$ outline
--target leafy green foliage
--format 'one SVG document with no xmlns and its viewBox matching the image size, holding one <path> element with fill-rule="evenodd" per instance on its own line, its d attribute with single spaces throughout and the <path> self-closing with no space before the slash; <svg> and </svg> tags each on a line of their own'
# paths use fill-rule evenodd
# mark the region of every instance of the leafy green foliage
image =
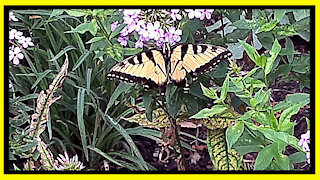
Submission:
<svg viewBox="0 0 320 180">
<path fill-rule="evenodd" d="M 9 135 L 16 138 L 10 140 L 9 160 L 31 157 L 35 160 L 43 158 L 38 154 L 29 152 L 38 144 L 28 134 L 28 121 L 36 103 L 36 99 L 42 89 L 47 89 L 55 74 L 60 70 L 64 53 L 68 54 L 70 61 L 69 72 L 64 83 L 56 93 L 64 97 L 51 106 L 50 119 L 47 123 L 47 130 L 40 134 L 55 157 L 63 151 L 78 153 L 89 169 L 98 169 L 105 160 L 115 169 L 144 170 L 156 170 L 146 161 L 133 140 L 134 136 L 142 136 L 161 142 L 161 135 L 159 131 L 150 128 L 171 128 L 170 120 L 175 120 L 179 127 L 185 122 L 194 123 L 194 118 L 208 129 L 208 150 L 216 170 L 243 170 L 247 168 L 242 159 L 244 155 L 254 152 L 258 153 L 253 170 L 294 170 L 294 164 L 306 161 L 305 155 L 298 144 L 298 140 L 293 134 L 293 130 L 296 125 L 292 118 L 302 108 L 310 104 L 310 95 L 306 93 L 289 94 L 282 102 L 274 103 L 272 85 L 276 82 L 298 81 L 301 89 L 310 87 L 310 52 L 298 51 L 296 41 L 292 36 L 301 37 L 303 42 L 310 42 L 310 11 L 303 9 L 281 9 L 271 10 L 245 9 L 215 9 L 215 21 L 206 21 L 182 19 L 179 25 L 182 31 L 181 43 L 205 43 L 226 46 L 233 54 L 233 59 L 242 59 L 244 51 L 254 63 L 252 68 L 243 75 L 241 69 L 237 64 L 222 62 L 212 71 L 198 77 L 198 81 L 193 82 L 189 79 L 190 93 L 184 94 L 181 89 L 169 82 L 164 96 L 159 95 L 159 90 L 144 90 L 141 85 L 127 83 L 106 79 L 106 75 L 116 62 L 120 62 L 128 56 L 136 54 L 144 50 L 134 47 L 140 35 L 134 34 L 128 41 L 128 46 L 124 47 L 116 40 L 126 25 L 122 23 L 111 32 L 111 24 L 116 21 L 122 22 L 123 14 L 115 9 L 56 9 L 52 10 L 18 10 L 14 11 L 21 21 L 9 24 L 25 33 L 31 33 L 36 45 L 24 52 L 25 60 L 21 66 L 9 66 L 9 79 L 14 85 L 9 95 Z M 144 113 L 133 115 L 133 110 L 126 106 L 127 101 L 145 109 Z M 285 150 L 289 145 L 299 151 L 290 155 L 284 155 Z M 198 140 L 199 138 L 180 130 L 180 133 Z M 182 141 L 182 146 L 193 150 L 187 142 Z M 138 123 L 142 127 L 136 127 L 126 121 Z M 29 18 L 31 14 L 42 18 Z M 213 82 L 219 86 L 211 87 Z M 309 129 L 311 120 L 307 119 Z M 244 111 L 239 108 L 245 106 Z"/>
</svg>

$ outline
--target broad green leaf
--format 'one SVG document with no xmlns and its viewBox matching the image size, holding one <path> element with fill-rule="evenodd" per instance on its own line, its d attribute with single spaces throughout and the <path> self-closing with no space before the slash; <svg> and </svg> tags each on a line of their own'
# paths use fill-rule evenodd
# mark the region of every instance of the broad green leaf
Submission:
<svg viewBox="0 0 320 180">
<path fill-rule="evenodd" d="M 239 154 L 244 155 L 251 152 L 258 152 L 264 148 L 264 144 L 266 143 L 265 139 L 261 133 L 257 134 L 259 133 L 254 134 L 251 132 L 247 130 L 244 130 L 242 135 L 239 137 L 238 141 L 235 142 L 232 147 L 236 150 Z"/>
<path fill-rule="evenodd" d="M 269 22 L 262 25 L 258 30 L 258 32 L 267 32 L 272 30 L 278 23 L 278 21 L 274 20 L 276 21 Z"/>
<path fill-rule="evenodd" d="M 291 163 L 289 157 L 286 155 L 281 154 L 277 153 L 276 152 L 275 158 L 275 162 L 280 168 L 280 170 L 290 170 L 291 168 Z"/>
<path fill-rule="evenodd" d="M 240 29 L 252 29 L 252 30 L 257 28 L 259 25 L 257 24 L 259 23 L 253 20 L 241 19 L 237 21 L 236 21 L 233 23 L 231 25 L 236 27 Z"/>
<path fill-rule="evenodd" d="M 121 30 L 127 25 L 125 24 L 121 24 L 121 25 L 117 27 L 114 31 L 112 31 L 109 38 L 110 40 L 120 34 Z"/>
<path fill-rule="evenodd" d="M 107 105 L 106 111 L 106 113 L 109 109 L 114 103 L 119 96 L 123 93 L 128 91 L 133 85 L 134 84 L 132 84 L 121 82 L 118 86 L 114 92 L 111 96 L 109 101 Z"/>
<path fill-rule="evenodd" d="M 83 34 L 88 31 L 94 36 L 95 36 L 98 30 L 98 27 L 97 22 L 94 18 L 91 22 L 83 23 L 79 25 L 75 28 L 70 31 L 71 32 L 77 32 L 81 34 Z"/>
<path fill-rule="evenodd" d="M 221 91 L 221 94 L 219 99 L 215 100 L 215 103 L 217 103 L 221 102 L 225 100 L 227 96 L 227 92 L 229 87 L 229 76 L 228 74 L 224 81 Z"/>
<path fill-rule="evenodd" d="M 254 170 L 263 170 L 267 168 L 270 164 L 272 161 L 274 155 L 274 151 L 273 150 L 275 145 L 274 143 L 266 147 L 259 152 L 255 161 L 254 168 Z"/>
<path fill-rule="evenodd" d="M 310 10 L 308 9 L 296 9 L 294 10 L 293 11 L 294 19 L 297 21 L 299 21 L 305 18 L 310 16 Z"/>
<path fill-rule="evenodd" d="M 232 148 L 233 144 L 237 141 L 242 134 L 244 129 L 244 123 L 241 121 L 237 121 L 235 125 L 233 126 L 229 126 L 226 131 L 226 139 L 227 143 L 228 151 Z"/>
<path fill-rule="evenodd" d="M 250 102 L 251 107 L 256 107 L 257 103 L 258 103 L 257 99 L 253 98 L 252 99 L 251 97 Z"/>
<path fill-rule="evenodd" d="M 249 110 L 251 111 L 246 112 L 244 115 L 237 119 L 238 121 L 241 120 L 246 120 L 250 119 L 255 112 L 254 110 Z"/>
<path fill-rule="evenodd" d="M 278 121 L 275 116 L 276 115 L 272 114 L 269 116 L 270 124 L 273 128 L 278 129 Z"/>
<path fill-rule="evenodd" d="M 205 108 L 203 109 L 191 117 L 189 118 L 200 119 L 205 118 L 209 118 L 216 114 L 220 114 L 226 110 L 228 110 L 226 109 L 228 108 L 223 105 L 216 105 L 210 108 L 211 109 Z"/>
<path fill-rule="evenodd" d="M 273 107 L 273 111 L 277 112 L 283 110 L 287 109 L 297 104 L 300 104 L 300 108 L 310 103 L 310 94 L 302 93 L 295 93 L 297 94 L 293 94 L 286 97 L 285 100 Z"/>
<path fill-rule="evenodd" d="M 69 10 L 65 10 L 67 14 L 71 15 L 72 16 L 79 17 L 91 14 L 86 10 L 78 9 L 71 9 Z"/>
<path fill-rule="evenodd" d="M 306 154 L 302 152 L 297 152 L 295 153 L 290 155 L 289 158 L 291 163 L 298 163 L 305 162 L 307 161 Z"/>
<path fill-rule="evenodd" d="M 254 47 L 253 47 L 247 43 L 241 40 L 238 40 L 242 45 L 244 48 L 246 52 L 252 61 L 253 60 L 255 63 L 256 61 L 260 56 Z"/>
<path fill-rule="evenodd" d="M 275 9 L 274 18 L 276 21 L 280 22 L 281 20 L 284 16 L 287 10 L 285 9 Z"/>
<path fill-rule="evenodd" d="M 256 71 L 260 68 L 255 67 L 257 68 L 252 69 L 243 79 L 245 80 L 249 77 L 251 77 L 255 72 L 256 74 Z"/>
<path fill-rule="evenodd" d="M 292 25 L 289 25 L 288 24 L 284 25 L 275 27 L 273 31 L 276 35 L 281 36 L 290 36 L 297 35 L 297 33 L 294 29 Z"/>
<path fill-rule="evenodd" d="M 207 88 L 204 86 L 203 85 L 201 82 L 200 85 L 204 95 L 212 99 L 216 99 L 217 97 L 217 95 L 214 89 L 210 88 Z"/>
<path fill-rule="evenodd" d="M 144 105 L 146 109 L 146 116 L 149 121 L 152 121 L 152 109 L 151 104 L 153 99 L 151 98 L 153 98 L 152 93 L 151 91 L 148 91 L 144 93 L 142 98 L 143 100 Z"/>
<path fill-rule="evenodd" d="M 109 39 L 110 40 L 120 34 L 121 30 L 127 25 L 125 24 L 121 24 L 121 25 L 117 27 L 114 31 L 111 32 Z"/>
<path fill-rule="evenodd" d="M 302 151 L 300 146 L 298 146 L 298 139 L 295 137 L 285 132 L 279 132 L 275 130 L 268 126 L 257 126 L 252 123 L 246 122 L 244 120 L 245 125 L 251 129 L 253 130 L 257 130 L 264 134 L 265 137 L 273 141 L 283 142 L 284 143 L 292 146 L 300 151 Z"/>
<path fill-rule="evenodd" d="M 306 116 L 307 129 L 310 130 L 310 121 Z"/>
<path fill-rule="evenodd" d="M 277 57 L 280 51 L 281 51 L 281 47 L 277 39 L 276 39 L 273 45 L 271 51 L 270 49 L 270 53 L 271 57 L 267 58 L 267 60 L 265 68 L 265 74 L 269 74 L 271 71 L 274 61 Z"/>
<path fill-rule="evenodd" d="M 263 55 L 259 57 L 255 60 L 257 61 L 254 61 L 256 65 L 262 68 L 264 68 L 266 66 L 267 58 L 265 55 Z"/>
<path fill-rule="evenodd" d="M 291 128 L 295 123 L 290 122 L 290 118 L 293 117 L 291 116 L 299 112 L 301 104 L 300 106 L 300 104 L 296 104 L 296 105 L 290 107 L 283 112 L 280 117 L 279 122 L 278 130 L 283 131 L 284 131 Z"/>
<path fill-rule="evenodd" d="M 87 161 L 89 161 L 89 156 L 87 147 L 86 132 L 84 120 L 83 118 L 84 108 L 85 89 L 80 89 L 78 90 L 77 103 L 77 120 L 80 133 L 83 150 Z"/>
<path fill-rule="evenodd" d="M 53 9 L 53 10 L 50 16 L 51 17 L 57 16 L 62 14 L 64 11 L 63 9 Z"/>
<path fill-rule="evenodd" d="M 261 124 L 265 125 L 269 125 L 269 114 L 267 112 L 263 111 L 259 112 L 261 111 L 256 111 L 252 116 L 253 119 Z"/>
<path fill-rule="evenodd" d="M 91 44 L 92 43 L 97 42 L 105 38 L 106 37 L 100 36 L 98 37 L 94 37 L 87 42 L 85 43 L 87 44 Z"/>
<path fill-rule="evenodd" d="M 125 48 L 123 49 L 124 51 L 124 55 L 134 55 L 142 51 L 142 49 L 138 48 L 140 49 L 134 48 Z"/>
</svg>

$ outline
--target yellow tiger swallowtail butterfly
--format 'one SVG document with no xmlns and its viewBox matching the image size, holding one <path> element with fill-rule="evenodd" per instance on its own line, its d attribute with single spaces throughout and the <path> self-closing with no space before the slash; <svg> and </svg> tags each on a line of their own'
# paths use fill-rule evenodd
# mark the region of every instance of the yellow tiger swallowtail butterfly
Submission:
<svg viewBox="0 0 320 180">
<path fill-rule="evenodd" d="M 187 87 L 188 85 L 186 79 L 188 73 L 193 77 L 197 76 L 198 74 L 202 74 L 216 67 L 222 60 L 226 60 L 231 57 L 232 54 L 226 48 L 214 45 L 202 44 L 197 45 L 189 44 L 179 45 L 173 48 L 172 51 L 163 53 L 159 50 L 153 49 L 141 52 L 124 60 L 113 67 L 108 74 L 108 78 L 116 78 L 128 82 L 134 82 L 142 84 L 146 88 L 159 88 L 164 91 L 169 80 L 179 87 Z"/>
</svg>

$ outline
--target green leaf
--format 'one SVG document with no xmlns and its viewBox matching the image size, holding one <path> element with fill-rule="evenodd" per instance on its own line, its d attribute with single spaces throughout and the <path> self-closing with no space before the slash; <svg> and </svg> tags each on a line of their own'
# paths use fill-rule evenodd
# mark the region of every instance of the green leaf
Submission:
<svg viewBox="0 0 320 180">
<path fill-rule="evenodd" d="M 255 72 L 256 74 L 256 71 L 260 68 L 257 67 L 253 69 L 242 79 L 246 80 L 249 76 L 250 78 Z"/>
<path fill-rule="evenodd" d="M 295 137 L 285 132 L 279 132 L 267 126 L 257 126 L 252 123 L 246 122 L 244 120 L 245 125 L 251 129 L 253 130 L 257 130 L 264 134 L 265 137 L 273 141 L 283 142 L 284 143 L 288 145 L 290 145 L 295 148 L 299 150 L 300 151 L 302 151 L 300 146 L 298 146 L 298 139 Z"/>
<path fill-rule="evenodd" d="M 307 129 L 310 130 L 310 121 L 306 116 Z"/>
<path fill-rule="evenodd" d="M 300 108 L 301 105 L 299 104 L 292 106 L 287 109 L 282 113 L 280 117 L 279 122 L 278 130 L 283 131 L 284 131 L 291 128 L 291 127 L 295 125 L 295 123 L 290 122 L 290 120 L 291 116 L 299 112 Z"/>
<path fill-rule="evenodd" d="M 306 162 L 307 160 L 305 153 L 301 152 L 297 152 L 295 153 L 290 155 L 289 158 L 291 163 L 297 163 Z"/>
<path fill-rule="evenodd" d="M 290 169 L 291 163 L 289 157 L 286 155 L 281 154 L 277 153 L 275 155 L 275 162 L 280 168 L 280 170 L 290 170 L 291 168 Z"/>
<path fill-rule="evenodd" d="M 290 36 L 297 35 L 297 33 L 294 29 L 292 25 L 289 25 L 288 24 L 284 25 L 275 27 L 273 31 L 276 35 L 281 36 Z"/>
<path fill-rule="evenodd" d="M 104 113 L 99 109 L 99 113 L 103 120 L 110 122 L 110 125 L 114 127 L 125 139 L 130 146 L 132 151 L 136 155 L 140 162 L 141 162 L 142 166 L 139 167 L 143 170 L 149 170 L 149 168 L 143 158 L 139 150 L 134 143 L 134 141 L 132 139 L 123 127 L 117 122 L 112 118 L 106 114 L 102 114 Z"/>
<path fill-rule="evenodd" d="M 124 48 L 124 55 L 134 55 L 142 51 L 142 49 L 138 48 L 140 49 L 134 48 Z"/>
<path fill-rule="evenodd" d="M 110 40 L 120 34 L 121 30 L 127 25 L 125 24 L 121 24 L 121 25 L 117 27 L 114 31 L 111 32 L 109 39 Z"/>
<path fill-rule="evenodd" d="M 209 118 L 216 114 L 220 114 L 226 110 L 229 109 L 223 105 L 216 105 L 210 108 L 211 109 L 205 108 L 203 109 L 194 115 L 189 118 L 200 119 L 205 118 Z"/>
<path fill-rule="evenodd" d="M 226 139 L 227 143 L 228 151 L 232 148 L 233 144 L 237 141 L 242 134 L 244 130 L 244 123 L 241 121 L 236 121 L 236 124 L 233 126 L 229 126 L 226 131 Z"/>
<path fill-rule="evenodd" d="M 224 81 L 221 91 L 221 93 L 220 98 L 214 101 L 216 103 L 217 103 L 221 102 L 225 100 L 227 96 L 227 92 L 229 87 L 229 78 L 230 80 L 229 75 L 228 73 L 227 76 Z"/>
<path fill-rule="evenodd" d="M 57 16 L 62 14 L 64 11 L 63 9 L 53 9 L 53 10 L 50 16 L 51 17 Z"/>
<path fill-rule="evenodd" d="M 239 137 L 238 141 L 235 142 L 233 146 L 233 147 L 239 154 L 244 155 L 251 152 L 258 152 L 264 148 L 264 144 L 266 143 L 265 139 L 261 133 L 255 133 L 255 134 L 247 130 L 244 130 L 243 134 Z"/>
<path fill-rule="evenodd" d="M 79 17 L 91 14 L 89 13 L 85 10 L 77 9 L 71 9 L 69 10 L 65 10 L 67 14 L 71 15 L 72 16 Z"/>
<path fill-rule="evenodd" d="M 271 51 L 270 49 L 270 53 L 271 57 L 267 58 L 266 66 L 265 67 L 265 74 L 269 74 L 271 71 L 273 64 L 274 60 L 276 59 L 278 55 L 281 50 L 281 47 L 277 39 L 276 39 L 273 45 Z"/>
<path fill-rule="evenodd" d="M 270 124 L 273 128 L 278 129 L 278 121 L 275 116 L 276 115 L 272 114 L 269 116 Z"/>
<path fill-rule="evenodd" d="M 84 23 L 79 25 L 75 28 L 70 31 L 71 32 L 77 32 L 81 34 L 83 34 L 88 31 L 94 36 L 95 36 L 98 30 L 98 27 L 97 22 L 94 18 L 91 22 Z"/>
<path fill-rule="evenodd" d="M 250 30 L 256 29 L 259 25 L 257 24 L 259 23 L 253 20 L 241 19 L 237 21 L 236 21 L 233 23 L 231 25 L 236 27 L 240 29 L 252 29 Z"/>
<path fill-rule="evenodd" d="M 47 70 L 44 72 L 42 74 L 34 83 L 31 88 L 32 89 L 33 89 L 40 83 L 42 79 L 46 77 L 49 73 L 53 71 L 54 70 L 47 69 L 49 70 Z"/>
<path fill-rule="evenodd" d="M 217 95 L 214 89 L 212 88 L 206 88 L 201 82 L 200 85 L 204 95 L 212 99 L 216 99 L 217 97 Z"/>
<path fill-rule="evenodd" d="M 238 40 L 242 45 L 244 48 L 246 52 L 252 61 L 253 60 L 256 64 L 256 61 L 260 56 L 254 47 L 253 47 L 247 43 L 241 40 Z"/>
<path fill-rule="evenodd" d="M 111 96 L 109 101 L 107 105 L 106 111 L 106 113 L 109 109 L 114 103 L 119 96 L 123 93 L 128 91 L 133 85 L 134 84 L 132 84 L 121 82 L 118 86 L 114 92 Z"/>
<path fill-rule="evenodd" d="M 86 50 L 85 53 L 80 56 L 78 60 L 75 64 L 73 68 L 72 67 L 72 71 L 75 71 L 87 58 L 90 54 L 90 51 Z"/>
<path fill-rule="evenodd" d="M 310 94 L 302 93 L 295 93 L 297 94 L 293 94 L 286 97 L 285 100 L 273 107 L 273 111 L 277 112 L 280 111 L 287 109 L 297 104 L 300 104 L 300 108 L 310 103 Z"/>
<path fill-rule="evenodd" d="M 87 161 L 89 161 L 89 156 L 87 147 L 86 132 L 85 125 L 83 117 L 84 107 L 85 89 L 80 89 L 78 90 L 77 103 L 77 120 L 80 133 L 83 150 Z"/>
<path fill-rule="evenodd" d="M 110 156 L 106 153 L 103 152 L 99 149 L 95 147 L 89 146 L 88 147 L 89 149 L 93 151 L 107 159 L 109 161 L 119 166 L 124 167 L 124 165 L 119 162 L 115 159 Z"/>
<path fill-rule="evenodd" d="M 254 61 L 256 65 L 262 68 L 264 68 L 266 66 L 267 58 L 265 55 L 263 55 L 259 57 L 255 60 L 257 61 Z"/>
<path fill-rule="evenodd" d="M 296 9 L 294 10 L 293 11 L 294 19 L 297 21 L 299 21 L 305 18 L 310 16 L 310 10 L 308 9 Z"/>
<path fill-rule="evenodd" d="M 275 9 L 274 18 L 276 21 L 280 22 L 281 20 L 284 16 L 287 10 L 285 9 Z"/>
<path fill-rule="evenodd" d="M 247 112 L 239 118 L 237 119 L 238 121 L 242 120 L 246 120 L 250 119 L 255 112 L 254 110 L 251 110 Z"/>
<path fill-rule="evenodd" d="M 146 109 L 146 116 L 149 121 L 152 121 L 152 111 L 151 104 L 153 99 L 152 92 L 150 91 L 148 91 L 144 93 L 142 98 L 143 100 L 144 105 Z"/>
<path fill-rule="evenodd" d="M 85 43 L 87 44 L 91 44 L 92 43 L 97 42 L 105 38 L 106 37 L 100 36 L 98 37 L 94 37 L 87 42 Z"/>
<path fill-rule="evenodd" d="M 258 33 L 263 32 L 267 32 L 272 30 L 278 23 L 278 21 L 274 20 L 276 21 L 269 22 L 264 24 L 258 29 Z"/>
<path fill-rule="evenodd" d="M 275 144 L 274 143 L 266 147 L 259 152 L 255 161 L 254 168 L 254 170 L 263 170 L 267 168 L 271 163 L 274 155 L 274 148 Z"/>
</svg>

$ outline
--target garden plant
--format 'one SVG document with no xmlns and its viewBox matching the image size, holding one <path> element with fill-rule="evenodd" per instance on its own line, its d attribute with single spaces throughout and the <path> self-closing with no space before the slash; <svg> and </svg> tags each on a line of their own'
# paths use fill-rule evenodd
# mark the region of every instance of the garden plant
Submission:
<svg viewBox="0 0 320 180">
<path fill-rule="evenodd" d="M 217 171 L 239 171 L 243 172 L 260 170 L 273 171 L 308 171 L 312 169 L 310 126 L 314 120 L 310 118 L 311 69 L 310 64 L 313 50 L 310 44 L 312 37 L 310 9 L 215 9 L 126 9 L 16 9 L 12 8 L 7 11 L 9 17 L 8 34 L 9 41 L 8 84 L 9 111 L 7 115 L 8 161 L 7 168 L 11 171 L 104 171 L 120 172 L 137 171 Z M 127 58 L 136 55 L 149 49 L 161 49 L 173 47 L 182 44 L 200 44 L 222 46 L 232 53 L 231 58 L 227 58 L 210 71 L 187 80 L 190 85 L 186 90 L 169 81 L 161 94 L 158 89 L 146 88 L 138 82 L 125 82 L 120 79 L 109 79 L 108 74 L 110 69 Z"/>
</svg>

